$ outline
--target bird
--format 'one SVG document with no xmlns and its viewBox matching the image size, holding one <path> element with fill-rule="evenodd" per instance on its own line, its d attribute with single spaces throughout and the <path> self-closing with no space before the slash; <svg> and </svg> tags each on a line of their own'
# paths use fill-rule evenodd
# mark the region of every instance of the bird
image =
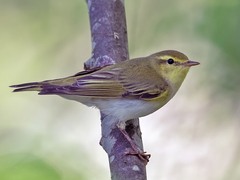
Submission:
<svg viewBox="0 0 240 180">
<path fill-rule="evenodd" d="M 154 112 L 159 109 L 172 99 L 180 87 L 186 76 L 191 66 L 199 65 L 199 62 L 189 60 L 185 54 L 175 50 L 164 50 L 145 57 L 131 59 L 114 64 L 82 71 L 72 76 L 58 79 L 48 80 L 40 82 L 33 82 L 9 86 L 15 88 L 12 92 L 33 91 L 38 91 L 40 95 L 57 95 L 70 100 L 74 100 L 90 107 L 95 107 L 99 109 L 101 113 L 110 115 L 113 117 L 110 123 L 115 123 L 116 125 L 130 143 L 134 151 L 130 154 L 136 154 L 143 160 L 149 161 L 148 160 L 151 156 L 141 152 L 140 153 L 135 143 L 128 134 L 125 129 L 126 125 L 126 121 L 145 116 Z"/>
</svg>

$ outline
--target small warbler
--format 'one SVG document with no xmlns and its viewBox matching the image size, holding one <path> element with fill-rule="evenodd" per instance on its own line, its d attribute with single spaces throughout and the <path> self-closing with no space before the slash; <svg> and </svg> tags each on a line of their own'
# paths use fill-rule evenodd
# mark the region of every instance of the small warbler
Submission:
<svg viewBox="0 0 240 180">
<path fill-rule="evenodd" d="M 128 120 L 145 116 L 157 110 L 167 103 L 175 94 L 178 90 L 182 83 L 191 66 L 198 65 L 198 62 L 190 61 L 187 56 L 180 52 L 173 50 L 165 50 L 146 57 L 131 59 L 115 64 L 80 72 L 72 76 L 64 78 L 16 85 L 10 86 L 16 88 L 13 92 L 28 91 L 39 91 L 39 95 L 44 95 L 55 94 L 70 100 L 75 100 L 89 106 L 97 107 L 102 113 L 113 116 L 112 123 L 115 123 L 130 143 L 136 153 L 142 159 L 147 159 L 148 161 L 149 156 L 139 152 L 137 147 L 125 130 L 125 122 Z"/>
</svg>

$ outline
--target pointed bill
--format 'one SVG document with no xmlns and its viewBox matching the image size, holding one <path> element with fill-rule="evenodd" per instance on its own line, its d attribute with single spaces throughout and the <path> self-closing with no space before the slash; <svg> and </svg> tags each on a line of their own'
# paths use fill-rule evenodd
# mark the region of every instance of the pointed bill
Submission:
<svg viewBox="0 0 240 180">
<path fill-rule="evenodd" d="M 185 66 L 189 66 L 189 67 L 201 64 L 199 62 L 191 61 L 187 61 L 185 64 Z"/>
</svg>

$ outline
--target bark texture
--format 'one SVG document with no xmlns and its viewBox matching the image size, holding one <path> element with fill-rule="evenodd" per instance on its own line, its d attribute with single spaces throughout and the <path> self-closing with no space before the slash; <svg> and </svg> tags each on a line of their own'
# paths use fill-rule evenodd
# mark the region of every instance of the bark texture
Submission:
<svg viewBox="0 0 240 180">
<path fill-rule="evenodd" d="M 85 64 L 85 69 L 89 69 L 101 66 L 118 63 L 118 62 L 123 61 L 129 58 L 128 49 L 127 33 L 125 13 L 124 0 L 86 0 L 88 7 L 91 28 L 92 46 L 92 56 Z M 126 153 L 132 151 L 130 144 L 114 123 L 110 124 L 112 118 L 111 114 L 101 114 L 102 132 L 102 137 L 100 143 L 103 148 L 107 153 L 109 158 L 109 162 L 112 180 L 146 180 L 146 164 L 135 155 L 126 155 Z M 126 130 L 130 136 L 138 146 L 140 150 L 143 150 L 140 128 L 138 118 L 127 122 Z"/>
</svg>

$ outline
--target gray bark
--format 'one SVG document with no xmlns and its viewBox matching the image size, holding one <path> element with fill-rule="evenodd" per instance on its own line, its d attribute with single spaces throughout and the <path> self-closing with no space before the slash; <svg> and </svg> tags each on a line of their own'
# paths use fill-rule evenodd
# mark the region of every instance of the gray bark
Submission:
<svg viewBox="0 0 240 180">
<path fill-rule="evenodd" d="M 101 66 L 118 63 L 118 62 L 123 61 L 129 58 L 125 12 L 124 5 L 124 0 L 87 0 L 91 28 L 92 46 L 92 56 L 85 64 L 85 69 L 89 69 Z M 108 155 L 111 174 L 111 180 L 146 180 L 146 164 L 135 155 L 126 155 L 126 152 L 132 151 L 130 143 L 127 140 L 117 127 L 116 124 L 109 123 L 112 117 L 111 114 L 105 114 L 101 113 L 102 137 L 100 143 L 101 145 Z M 143 150 L 140 127 L 138 118 L 133 120 L 129 120 L 126 127 L 126 130 L 130 136 L 139 147 L 139 149 Z"/>
</svg>

